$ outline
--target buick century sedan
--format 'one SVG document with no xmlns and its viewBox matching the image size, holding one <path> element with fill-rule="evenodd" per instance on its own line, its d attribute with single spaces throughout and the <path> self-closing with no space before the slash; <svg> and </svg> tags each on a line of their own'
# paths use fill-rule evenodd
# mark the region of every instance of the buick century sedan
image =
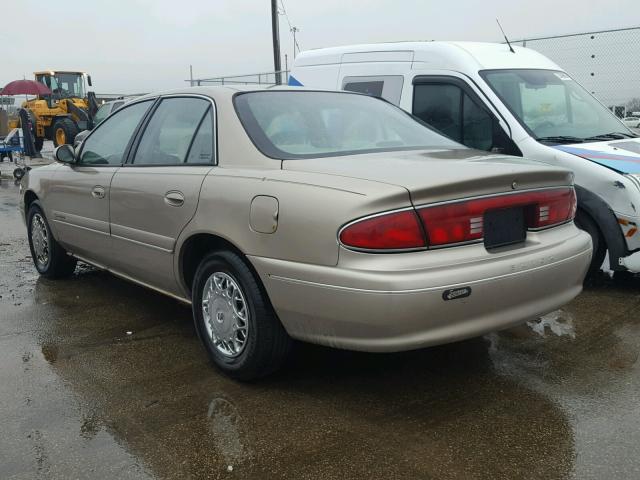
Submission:
<svg viewBox="0 0 640 480">
<path fill-rule="evenodd" d="M 31 170 L 22 182 L 23 208 L 34 265 L 43 277 L 58 278 L 73 274 L 77 261 L 86 262 L 128 280 L 191 304 L 197 332 L 212 362 L 230 376 L 247 381 L 273 372 L 283 363 L 294 339 L 347 349 L 377 352 L 401 351 L 460 340 L 515 325 L 560 307 L 578 294 L 591 257 L 591 237 L 574 226 L 576 199 L 570 170 L 470 149 L 451 141 L 388 102 L 360 94 L 282 88 L 244 90 L 225 87 L 198 87 L 143 97 L 129 103 L 102 122 L 75 150 L 68 145 L 57 148 L 55 164 Z"/>
</svg>

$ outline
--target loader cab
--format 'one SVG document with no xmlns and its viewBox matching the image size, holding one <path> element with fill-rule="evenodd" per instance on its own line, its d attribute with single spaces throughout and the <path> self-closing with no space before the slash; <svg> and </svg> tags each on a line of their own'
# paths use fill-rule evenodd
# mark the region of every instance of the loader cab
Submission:
<svg viewBox="0 0 640 480">
<path fill-rule="evenodd" d="M 50 108 L 53 108 L 54 103 L 62 99 L 66 99 L 77 98 L 82 99 L 86 97 L 87 90 L 86 85 L 87 75 L 81 72 L 53 71 L 35 72 L 35 77 L 37 81 L 45 85 L 51 90 L 52 94 L 45 97 L 48 102 Z"/>
</svg>

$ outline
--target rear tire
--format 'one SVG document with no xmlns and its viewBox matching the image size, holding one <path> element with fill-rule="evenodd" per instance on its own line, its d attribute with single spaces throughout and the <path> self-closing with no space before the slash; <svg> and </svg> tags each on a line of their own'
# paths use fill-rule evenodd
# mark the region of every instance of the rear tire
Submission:
<svg viewBox="0 0 640 480">
<path fill-rule="evenodd" d="M 27 228 L 29 245 L 33 261 L 36 268 L 40 275 L 51 279 L 67 277 L 73 274 L 77 263 L 76 259 L 68 255 L 66 251 L 60 246 L 53 236 L 42 208 L 38 201 L 34 201 L 30 207 L 27 216 Z"/>
<path fill-rule="evenodd" d="M 577 227 L 586 232 L 591 236 L 593 247 L 593 255 L 591 263 L 588 270 L 588 275 L 592 275 L 601 269 L 607 251 L 606 244 L 598 226 L 591 217 L 591 216 L 582 210 L 578 209 L 575 219 L 575 223 Z"/>
<path fill-rule="evenodd" d="M 196 272 L 193 285 L 192 306 L 196 329 L 211 361 L 228 376 L 245 381 L 251 381 L 270 374 L 280 367 L 289 353 L 292 342 L 275 313 L 265 292 L 254 273 L 240 256 L 230 251 L 220 251 L 208 254 L 201 262 Z"/>
<path fill-rule="evenodd" d="M 63 144 L 73 144 L 75 137 L 79 132 L 77 125 L 70 119 L 65 117 L 57 120 L 54 123 L 52 131 L 52 135 L 54 144 L 57 147 Z"/>
</svg>

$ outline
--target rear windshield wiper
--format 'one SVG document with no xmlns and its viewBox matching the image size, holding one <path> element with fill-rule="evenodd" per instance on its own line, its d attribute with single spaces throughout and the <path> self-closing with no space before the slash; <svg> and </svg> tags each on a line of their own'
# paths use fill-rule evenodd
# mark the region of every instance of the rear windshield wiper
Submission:
<svg viewBox="0 0 640 480">
<path fill-rule="evenodd" d="M 545 137 L 540 137 L 536 139 L 540 142 L 561 144 L 559 143 L 583 143 L 583 139 L 578 137 L 568 136 L 549 136 Z"/>
<path fill-rule="evenodd" d="M 632 134 L 621 132 L 613 132 L 611 133 L 603 134 L 587 137 L 583 140 L 589 141 L 590 140 L 613 139 L 636 138 L 636 136 Z"/>
</svg>

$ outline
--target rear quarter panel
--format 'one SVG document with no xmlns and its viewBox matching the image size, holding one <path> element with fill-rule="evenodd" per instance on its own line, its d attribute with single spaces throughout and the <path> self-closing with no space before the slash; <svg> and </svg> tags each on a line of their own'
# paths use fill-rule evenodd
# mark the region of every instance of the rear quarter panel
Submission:
<svg viewBox="0 0 640 480">
<path fill-rule="evenodd" d="M 216 168 L 206 178 L 203 184 L 199 203 L 195 216 L 181 236 L 178 248 L 191 236 L 198 233 L 211 233 L 230 241 L 246 255 L 256 256 L 329 266 L 337 264 L 339 250 L 337 238 L 338 231 L 343 224 L 362 216 L 382 211 L 410 206 L 410 198 L 407 190 L 401 187 L 374 182 L 327 175 L 289 171 Z M 259 194 L 278 198 L 278 223 L 276 231 L 270 234 L 254 232 L 249 223 L 251 200 Z"/>
</svg>

